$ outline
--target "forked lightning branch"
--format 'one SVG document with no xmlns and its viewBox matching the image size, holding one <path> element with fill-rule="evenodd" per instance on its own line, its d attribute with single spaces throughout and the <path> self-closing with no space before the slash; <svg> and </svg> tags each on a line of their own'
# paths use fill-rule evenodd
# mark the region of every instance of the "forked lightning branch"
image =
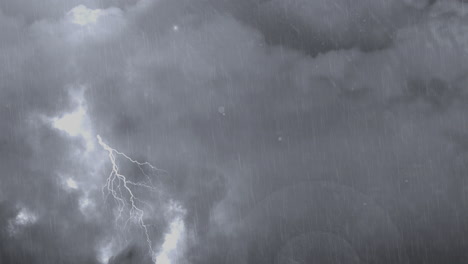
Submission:
<svg viewBox="0 0 468 264">
<path fill-rule="evenodd" d="M 144 232 L 151 256 L 154 259 L 156 255 L 152 243 L 150 236 L 148 232 L 148 227 L 144 220 L 145 214 L 144 205 L 150 206 L 145 202 L 136 196 L 134 189 L 137 187 L 146 189 L 152 192 L 158 189 L 153 185 L 152 180 L 145 170 L 158 171 L 162 171 L 148 162 L 140 162 L 131 158 L 126 154 L 115 149 L 106 144 L 98 134 L 97 138 L 100 145 L 107 153 L 112 166 L 111 171 L 106 180 L 106 182 L 102 189 L 103 195 L 112 197 L 117 204 L 117 214 L 116 223 L 121 220 L 125 221 L 124 227 L 130 222 L 137 223 Z M 116 159 L 119 156 L 136 166 L 146 178 L 146 180 L 142 182 L 137 182 L 129 180 L 121 171 Z M 125 215 L 129 216 L 123 219 Z"/>
</svg>

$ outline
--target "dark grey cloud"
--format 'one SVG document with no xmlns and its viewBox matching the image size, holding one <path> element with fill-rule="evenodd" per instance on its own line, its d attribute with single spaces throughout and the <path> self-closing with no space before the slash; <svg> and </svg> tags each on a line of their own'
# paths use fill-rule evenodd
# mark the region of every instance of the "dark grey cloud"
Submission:
<svg viewBox="0 0 468 264">
<path fill-rule="evenodd" d="M 401 27 L 418 21 L 421 14 L 420 9 L 430 4 L 423 1 L 398 1 L 355 1 L 341 0 L 325 1 L 242 1 L 241 5 L 229 2 L 236 15 L 249 24 L 259 29 L 264 35 L 268 43 L 300 50 L 310 55 L 337 49 L 356 47 L 365 50 L 378 50 L 391 45 L 395 31 Z"/>
<path fill-rule="evenodd" d="M 466 4 L 461 1 L 394 0 L 390 1 L 248 1 L 77 1 L 37 3 L 33 1 L 5 1 L 0 4 L 0 100 L 1 106 L 0 261 L 4 263 L 102 263 L 152 263 L 142 229 L 135 225 L 115 225 L 116 203 L 102 198 L 101 189 L 110 170 L 108 158 L 94 139 L 99 133 L 108 144 L 141 161 L 148 161 L 166 171 L 150 175 L 158 189 L 157 193 L 135 188 L 135 194 L 146 201 L 144 217 L 154 250 L 158 253 L 169 247 L 168 233 L 180 231 L 178 244 L 167 257 L 175 263 L 460 263 L 467 262 L 466 243 L 468 210 L 466 196 L 467 75 Z M 78 90 L 83 89 L 81 106 L 86 112 L 82 134 L 70 135 L 53 127 L 53 120 L 79 109 Z M 146 180 L 138 167 L 120 158 L 121 170 L 134 181 Z"/>
<path fill-rule="evenodd" d="M 117 256 L 113 257 L 109 260 L 109 264 L 125 264 L 152 263 L 151 259 L 142 248 L 141 246 L 130 245 L 130 246 L 118 254 Z"/>
</svg>

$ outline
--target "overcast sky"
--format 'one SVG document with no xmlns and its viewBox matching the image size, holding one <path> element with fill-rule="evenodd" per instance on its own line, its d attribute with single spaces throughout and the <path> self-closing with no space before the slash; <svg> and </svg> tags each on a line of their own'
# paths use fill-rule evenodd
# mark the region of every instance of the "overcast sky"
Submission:
<svg viewBox="0 0 468 264">
<path fill-rule="evenodd" d="M 468 263 L 468 5 L 461 0 L 95 0 L 0 0 L 0 264 L 132 264 L 313 263 L 329 264 L 348 263 L 403 264 Z"/>
</svg>

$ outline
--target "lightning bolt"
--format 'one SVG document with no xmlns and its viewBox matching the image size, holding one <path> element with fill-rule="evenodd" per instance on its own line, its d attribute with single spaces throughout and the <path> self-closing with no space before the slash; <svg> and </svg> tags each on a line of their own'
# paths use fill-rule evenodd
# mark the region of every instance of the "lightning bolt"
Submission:
<svg viewBox="0 0 468 264">
<path fill-rule="evenodd" d="M 124 153 L 113 148 L 106 144 L 98 134 L 97 138 L 100 146 L 108 153 L 108 157 L 112 165 L 111 171 L 102 189 L 103 195 L 107 198 L 110 194 L 118 205 L 116 223 L 123 218 L 123 215 L 128 213 L 128 218 L 125 220 L 124 229 L 130 221 L 136 222 L 144 232 L 149 251 L 154 262 L 156 261 L 155 256 L 156 256 L 148 230 L 148 226 L 144 220 L 145 211 L 143 206 L 147 206 L 151 207 L 150 205 L 137 197 L 134 192 L 134 188 L 143 188 L 155 193 L 158 189 L 154 186 L 150 177 L 145 171 L 145 168 L 153 171 L 166 172 L 157 168 L 148 162 L 140 162 L 131 158 Z M 137 166 L 142 173 L 146 178 L 146 182 L 136 182 L 128 180 L 128 178 L 120 172 L 116 158 L 119 156 Z"/>
</svg>

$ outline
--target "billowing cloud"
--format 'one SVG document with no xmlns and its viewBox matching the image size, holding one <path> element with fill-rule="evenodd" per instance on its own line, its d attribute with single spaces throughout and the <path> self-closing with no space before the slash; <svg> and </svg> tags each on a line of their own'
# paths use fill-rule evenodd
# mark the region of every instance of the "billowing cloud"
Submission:
<svg viewBox="0 0 468 264">
<path fill-rule="evenodd" d="M 153 263 L 276 263 L 461 263 L 467 261 L 466 246 L 468 207 L 466 200 L 467 122 L 467 15 L 464 1 L 363 0 L 302 1 L 208 0 L 186 1 L 41 1 L 4 1 L 0 5 L 0 97 L 2 129 L 0 133 L 1 172 L 0 191 L 0 263 Z M 135 184 L 131 188 L 138 200 L 146 230 L 134 219 L 114 222 L 119 214 L 119 202 L 101 190 L 112 168 L 108 155 L 95 136 L 132 159 L 118 158 L 119 171 Z M 130 161 L 149 162 L 161 171 L 142 168 Z M 140 188 L 153 183 L 154 189 Z M 132 216 L 130 209 L 122 215 Z"/>
</svg>

